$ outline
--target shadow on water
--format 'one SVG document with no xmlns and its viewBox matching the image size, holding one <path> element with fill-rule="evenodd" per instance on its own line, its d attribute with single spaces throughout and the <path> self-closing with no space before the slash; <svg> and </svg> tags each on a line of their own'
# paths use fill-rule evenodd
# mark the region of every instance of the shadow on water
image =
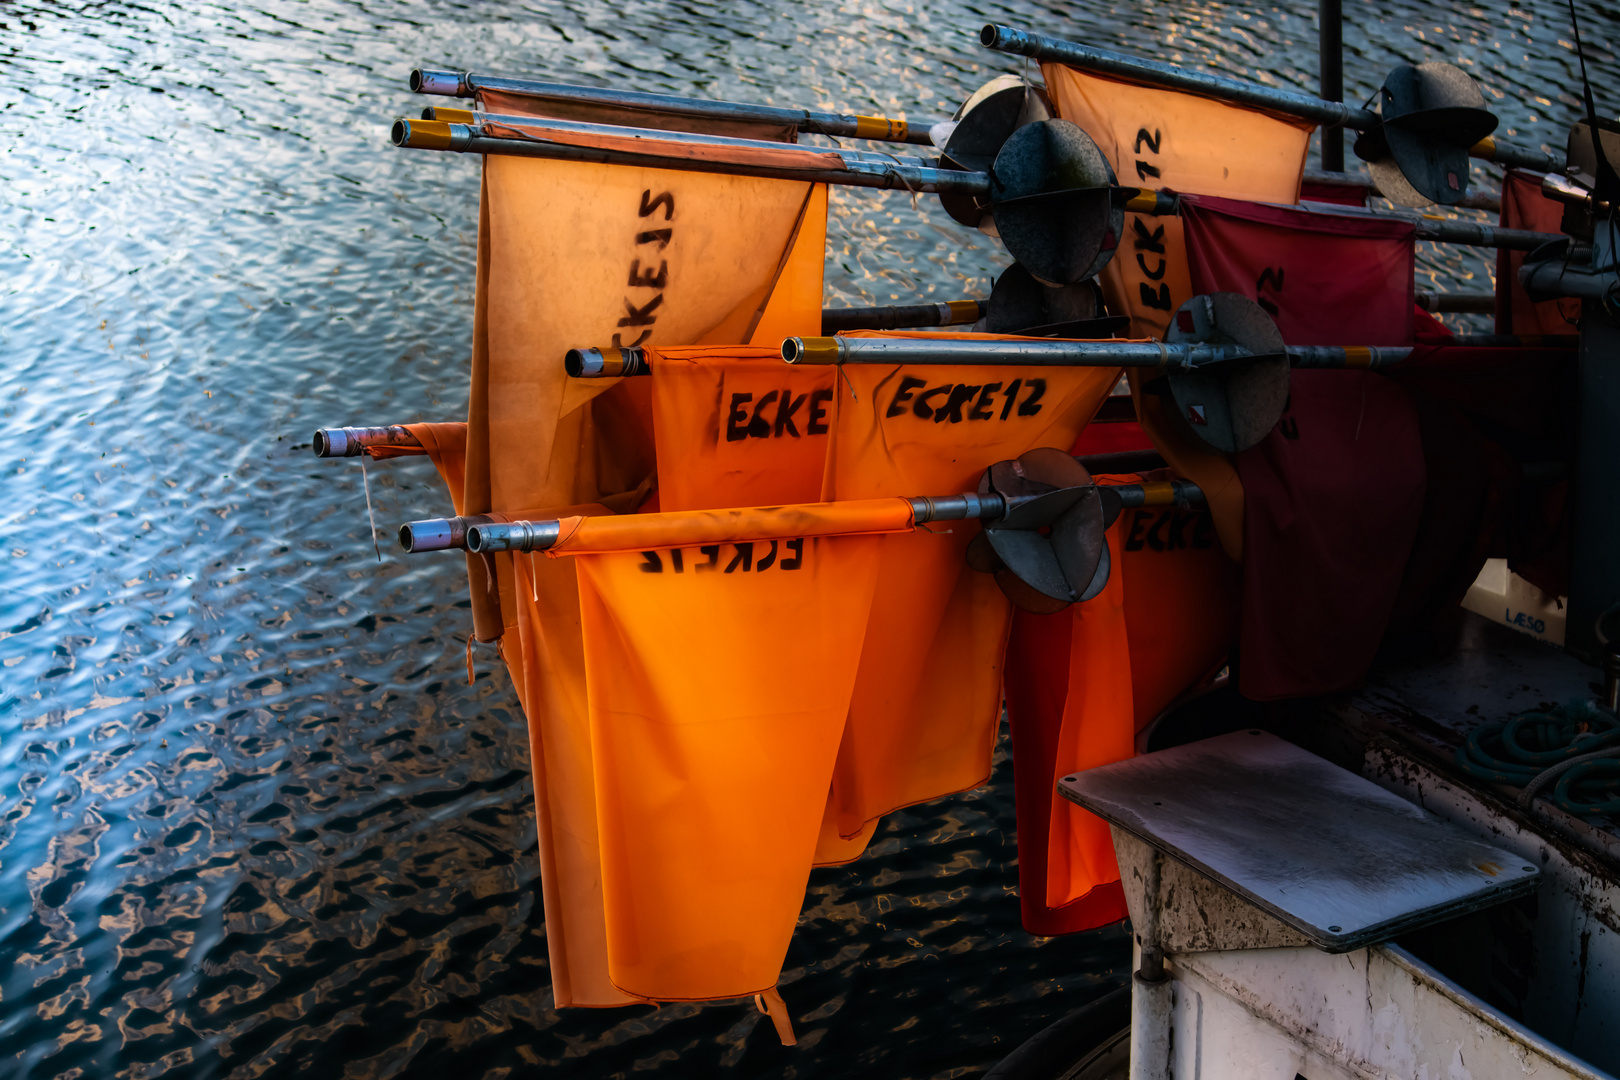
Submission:
<svg viewBox="0 0 1620 1080">
<path fill-rule="evenodd" d="M 1156 2 L 1074 11 L 1062 4 L 360 3 L 137 4 L 13 0 L 0 6 L 0 350 L 0 566 L 0 1073 L 7 1077 L 331 1077 L 696 1075 L 941 1077 L 972 1075 L 1116 977 L 1128 953 L 1119 927 L 1062 940 L 1034 940 L 1018 928 L 1010 766 L 1002 751 L 989 787 L 890 817 L 862 861 L 814 874 L 783 982 L 802 1041 L 787 1051 L 746 1004 L 558 1012 L 551 1008 L 525 731 L 512 689 L 486 649 L 468 686 L 460 561 L 373 555 L 357 464 L 312 461 L 306 440 L 315 426 L 464 416 L 478 182 L 476 161 L 388 149 L 387 121 L 416 107 L 402 79 L 417 64 L 553 76 L 757 101 L 942 118 L 979 81 L 1019 64 L 976 48 L 976 27 L 996 18 L 1309 89 L 1315 64 L 1313 8 Z M 1447 14 L 1408 3 L 1350 4 L 1349 95 L 1366 96 L 1394 61 L 1444 57 L 1475 66 L 1511 132 L 1548 137 L 1573 114 L 1573 58 L 1558 8 L 1493 3 Z M 984 295 L 1005 256 L 907 194 L 835 191 L 829 235 L 829 303 Z M 370 472 L 379 524 L 445 512 L 431 468 L 405 461 Z M 1593 7 L 1586 30 L 1599 97 L 1613 108 L 1615 10 Z M 1420 272 L 1452 287 L 1491 279 L 1484 257 L 1427 249 Z"/>
</svg>

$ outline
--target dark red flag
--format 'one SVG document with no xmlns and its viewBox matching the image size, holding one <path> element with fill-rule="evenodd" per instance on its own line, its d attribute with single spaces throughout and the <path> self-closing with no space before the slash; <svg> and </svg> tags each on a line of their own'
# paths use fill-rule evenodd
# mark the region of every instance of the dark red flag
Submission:
<svg viewBox="0 0 1620 1080">
<path fill-rule="evenodd" d="M 1403 345 L 1413 341 L 1413 239 L 1416 228 L 1410 222 L 1200 196 L 1181 196 L 1181 207 L 1193 293 L 1236 292 L 1254 299 L 1270 314 L 1289 345 Z"/>
</svg>

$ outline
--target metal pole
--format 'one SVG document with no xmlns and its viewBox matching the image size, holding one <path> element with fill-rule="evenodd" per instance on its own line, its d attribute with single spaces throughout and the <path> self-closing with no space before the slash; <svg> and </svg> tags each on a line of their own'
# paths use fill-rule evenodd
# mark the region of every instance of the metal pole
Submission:
<svg viewBox="0 0 1620 1080">
<path fill-rule="evenodd" d="M 1413 222 L 1417 239 L 1471 246 L 1530 251 L 1552 241 L 1566 239 L 1562 234 L 1498 228 L 1483 223 L 1406 211 L 1375 209 L 1359 206 L 1302 200 L 1299 206 L 1316 213 L 1365 217 Z M 1156 192 L 1151 189 L 1137 189 L 1137 194 L 1123 205 L 1132 212 L 1151 215 L 1174 215 L 1180 213 L 1180 197 L 1169 192 Z"/>
<path fill-rule="evenodd" d="M 1334 102 L 1343 102 L 1342 15 L 1341 0 L 1319 0 L 1319 90 L 1321 98 Z M 1320 132 L 1322 169 L 1337 172 L 1344 169 L 1343 134 L 1341 128 L 1324 125 Z"/>
<path fill-rule="evenodd" d="M 561 520 L 552 519 L 532 522 L 524 521 L 472 525 L 466 529 L 466 549 L 476 554 L 507 551 L 524 552 L 547 550 L 560 538 Z M 963 493 L 947 496 L 909 498 L 914 525 L 937 521 L 974 519 L 997 519 L 1006 515 L 1010 501 L 1014 505 L 1042 497 L 1038 495 L 1009 500 L 998 494 Z M 701 539 L 689 538 L 683 546 L 701 543 Z"/>
<path fill-rule="evenodd" d="M 1168 1080 L 1172 999 L 1171 981 L 1164 967 L 1164 956 L 1159 929 L 1161 905 L 1161 853 L 1150 847 L 1144 875 L 1144 898 L 1141 925 L 1134 927 L 1139 961 L 1132 980 L 1132 1014 L 1129 1071 L 1129 1080 Z"/>
<path fill-rule="evenodd" d="M 1306 168 L 1302 177 L 1307 184 L 1337 188 L 1359 192 L 1364 200 L 1368 193 L 1377 194 L 1377 188 L 1368 174 L 1357 171 L 1330 171 Z M 1471 192 L 1455 207 L 1484 210 L 1498 214 L 1501 209 L 1500 195 L 1487 192 Z M 1342 139 L 1339 143 L 1342 157 Z"/>
<path fill-rule="evenodd" d="M 1123 509 L 1173 505 L 1202 507 L 1207 505 L 1207 498 L 1198 486 L 1182 479 L 1134 484 L 1099 486 L 1099 491 L 1112 491 L 1119 499 Z"/>
<path fill-rule="evenodd" d="M 1144 59 L 995 24 L 987 24 L 981 32 L 981 43 L 987 48 L 1165 88 L 1197 94 L 1237 105 L 1286 113 L 1324 125 L 1363 131 L 1378 125 L 1380 118 L 1371 110 L 1349 107 L 1345 103 L 1194 71 L 1170 64 Z M 1544 151 L 1508 145 L 1490 137 L 1470 149 L 1471 155 L 1495 162 L 1547 171 L 1562 171 L 1563 161 Z"/>
<path fill-rule="evenodd" d="M 688 133 L 515 117 L 498 120 L 486 117 L 475 124 L 396 118 L 389 138 L 398 147 L 482 154 L 498 154 L 815 182 L 882 189 L 903 188 L 915 192 L 988 196 L 989 174 L 938 168 L 924 159 L 833 148 L 799 146 Z M 547 130 L 567 135 L 613 139 L 622 145 L 611 147 L 575 144 L 546 138 Z M 698 159 L 671 153 L 670 143 L 704 147 L 712 153 Z M 771 150 L 774 160 L 766 161 L 748 151 Z M 498 129 L 530 128 L 534 131 L 510 135 Z M 728 150 L 737 152 L 729 161 L 724 155 Z"/>
<path fill-rule="evenodd" d="M 353 457 L 360 456 L 368 445 L 403 446 L 421 448 L 421 443 L 404 426 L 393 425 L 381 427 L 345 427 L 316 430 L 312 439 L 314 455 L 320 458 Z"/>
<path fill-rule="evenodd" d="M 1491 313 L 1495 311 L 1496 297 L 1494 293 L 1453 293 L 1430 291 L 1418 291 L 1414 294 L 1416 305 L 1430 312 L 1455 313 Z"/>
<path fill-rule="evenodd" d="M 1502 143 L 1493 136 L 1488 136 L 1470 149 L 1470 155 L 1476 158 L 1494 162 L 1505 168 L 1523 168 L 1543 173 L 1562 173 L 1565 167 L 1564 158 L 1556 153 L 1518 145 Z"/>
<path fill-rule="evenodd" d="M 836 113 L 701 99 L 674 95 L 593 87 L 434 70 L 412 70 L 409 84 L 414 93 L 464 98 L 473 97 L 482 89 L 542 102 L 596 106 L 724 122 L 782 126 L 803 133 L 932 146 L 928 131 L 934 121 L 910 122 L 885 117 Z"/>
<path fill-rule="evenodd" d="M 1528 230 L 1505 229 L 1478 222 L 1392 210 L 1379 210 L 1339 204 L 1302 201 L 1301 206 L 1317 212 L 1410 221 L 1415 225 L 1418 239 L 1469 246 L 1529 251 L 1551 241 L 1565 239 L 1563 234 L 1537 232 Z"/>
<path fill-rule="evenodd" d="M 985 316 L 988 304 L 982 300 L 963 300 L 930 304 L 868 307 L 826 308 L 822 310 L 822 335 L 830 336 L 844 330 L 867 329 L 892 329 L 972 324 Z"/>
<path fill-rule="evenodd" d="M 783 357 L 788 363 L 810 365 L 868 364 L 1115 367 L 1164 368 L 1174 371 L 1188 371 L 1227 361 L 1246 359 L 1258 355 L 1237 345 L 1192 343 L 1136 343 L 1105 341 L 1021 341 L 835 337 L 831 338 L 791 338 L 783 342 Z M 1343 368 L 1352 369 L 1392 367 L 1410 357 L 1410 347 L 1304 346 L 1285 350 L 1291 366 L 1306 368 Z"/>
<path fill-rule="evenodd" d="M 454 517 L 430 519 L 408 522 L 398 529 L 398 540 L 401 548 L 407 553 L 413 554 L 441 550 L 464 549 L 466 545 L 466 532 L 469 527 L 492 522 L 492 518 L 486 515 L 467 515 Z"/>
<path fill-rule="evenodd" d="M 790 364 L 817 365 L 868 364 L 1130 367 L 1189 370 L 1199 365 L 1252 356 L 1249 351 L 1233 345 L 1129 343 L 1124 342 L 955 340 L 892 338 L 823 337 L 786 339 L 782 347 L 783 358 Z"/>
<path fill-rule="evenodd" d="M 1239 80 L 1192 71 L 1176 65 L 1144 59 L 996 24 L 987 24 L 981 32 L 981 43 L 987 48 L 1166 88 L 1184 91 L 1241 105 L 1286 113 L 1323 124 L 1365 130 L 1376 125 L 1380 119 L 1370 111 L 1300 93 L 1281 90 Z"/>
</svg>

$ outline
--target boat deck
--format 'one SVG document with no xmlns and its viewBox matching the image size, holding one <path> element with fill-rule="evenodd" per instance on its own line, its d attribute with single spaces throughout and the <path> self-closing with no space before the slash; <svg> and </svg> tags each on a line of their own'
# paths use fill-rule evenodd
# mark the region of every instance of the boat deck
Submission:
<svg viewBox="0 0 1620 1080">
<path fill-rule="evenodd" d="M 1533 710 L 1601 696 L 1601 673 L 1557 648 L 1498 625 L 1470 612 L 1463 612 L 1452 651 L 1441 657 L 1382 658 L 1357 689 L 1319 702 L 1355 742 L 1365 744 L 1380 736 L 1393 740 L 1440 773 L 1491 800 L 1511 804 L 1519 789 L 1464 776 L 1454 763 L 1457 749 L 1475 727 Z M 1533 817 L 1561 836 L 1605 860 L 1620 872 L 1620 820 L 1604 816 L 1575 817 L 1539 798 L 1532 803 Z"/>
</svg>

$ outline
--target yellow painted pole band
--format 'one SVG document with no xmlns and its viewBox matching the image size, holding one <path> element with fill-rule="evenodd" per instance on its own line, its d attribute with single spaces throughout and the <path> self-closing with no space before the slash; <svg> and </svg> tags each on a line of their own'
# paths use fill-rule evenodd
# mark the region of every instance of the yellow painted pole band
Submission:
<svg viewBox="0 0 1620 1080">
<path fill-rule="evenodd" d="M 841 363 L 842 352 L 837 337 L 804 337 L 797 340 L 797 348 L 794 363 L 804 365 L 835 365 Z"/>
<path fill-rule="evenodd" d="M 1496 144 L 1494 136 L 1487 136 L 1474 145 L 1470 150 L 1471 156 L 1487 160 L 1494 160 L 1496 149 Z"/>
<path fill-rule="evenodd" d="M 477 116 L 473 110 L 450 107 L 434 106 L 424 112 L 425 117 L 428 111 L 433 115 L 428 119 L 449 123 L 471 124 L 476 121 Z"/>
<path fill-rule="evenodd" d="M 1365 346 L 1344 346 L 1345 368 L 1371 368 L 1373 359 L 1373 350 Z"/>
<path fill-rule="evenodd" d="M 449 122 L 435 120 L 418 120 L 399 120 L 395 122 L 405 126 L 405 138 L 398 145 L 406 147 L 442 150 L 450 150 L 452 142 Z"/>
<path fill-rule="evenodd" d="M 1159 204 L 1158 192 L 1148 189 L 1139 189 L 1136 195 L 1132 196 L 1125 204 L 1124 209 L 1130 212 L 1153 214 L 1158 208 Z"/>
<path fill-rule="evenodd" d="M 1147 482 L 1141 485 L 1144 495 L 1144 506 L 1156 506 L 1173 505 L 1175 501 L 1175 493 L 1173 485 L 1167 481 Z"/>
<path fill-rule="evenodd" d="M 858 115 L 856 119 L 856 138 L 890 141 L 904 141 L 908 131 L 907 123 L 902 120 L 895 120 L 887 118 Z"/>
<path fill-rule="evenodd" d="M 983 302 L 975 300 L 958 301 L 948 301 L 946 305 L 950 312 L 950 322 L 946 325 L 958 325 L 975 323 L 983 314 Z"/>
<path fill-rule="evenodd" d="M 615 348 L 605 348 L 600 350 L 603 357 L 603 373 L 605 377 L 618 377 L 624 373 L 626 366 L 625 352 L 621 349 Z"/>
</svg>

